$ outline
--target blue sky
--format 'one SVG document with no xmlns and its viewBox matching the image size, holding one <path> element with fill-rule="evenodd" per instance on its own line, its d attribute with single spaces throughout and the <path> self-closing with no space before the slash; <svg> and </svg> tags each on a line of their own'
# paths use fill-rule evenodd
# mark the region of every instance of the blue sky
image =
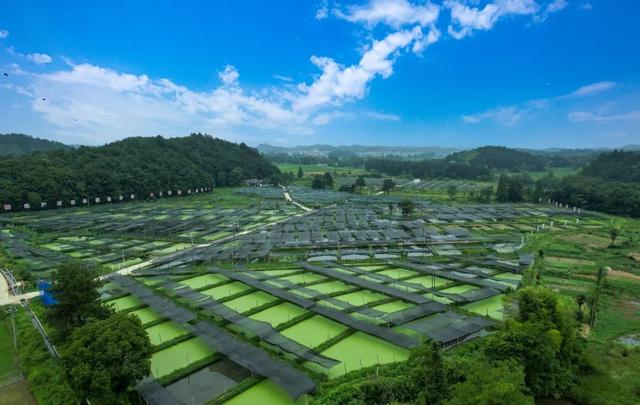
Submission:
<svg viewBox="0 0 640 405">
<path fill-rule="evenodd" d="M 640 32 L 637 28 L 640 2 L 633 0 L 372 0 L 354 2 L 325 0 L 309 1 L 112 1 L 104 2 L 7 0 L 0 15 L 0 68 L 4 74 L 0 77 L 0 133 L 20 132 L 73 144 L 101 144 L 129 136 L 181 136 L 193 132 L 207 132 L 223 138 L 255 145 L 265 142 L 282 146 L 319 143 L 342 144 L 473 146 L 492 144 L 526 147 L 590 147 L 640 144 Z"/>
</svg>

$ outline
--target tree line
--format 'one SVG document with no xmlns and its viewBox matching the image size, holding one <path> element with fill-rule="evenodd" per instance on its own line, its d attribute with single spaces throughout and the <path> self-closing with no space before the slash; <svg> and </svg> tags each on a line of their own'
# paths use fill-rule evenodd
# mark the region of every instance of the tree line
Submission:
<svg viewBox="0 0 640 405">
<path fill-rule="evenodd" d="M 281 176 L 280 171 L 254 149 L 242 143 L 236 144 L 202 134 L 193 134 L 187 137 L 167 139 L 159 136 L 150 138 L 138 137 L 129 138 L 99 147 L 82 146 L 76 149 L 34 153 L 29 155 L 0 159 L 0 204 L 18 205 L 29 203 L 33 206 L 39 206 L 41 202 L 47 202 L 51 208 L 59 199 L 67 204 L 72 199 L 126 195 L 135 194 L 137 198 L 148 198 L 151 193 L 172 190 L 185 192 L 196 187 L 233 186 L 238 185 L 248 178 L 266 179 Z"/>
<path fill-rule="evenodd" d="M 35 152 L 39 152 L 57 150 L 65 150 L 72 149 L 72 147 L 59 142 L 32 137 L 28 135 L 11 133 L 12 134 L 0 134 L 0 156 L 13 156 L 29 154 Z"/>
</svg>

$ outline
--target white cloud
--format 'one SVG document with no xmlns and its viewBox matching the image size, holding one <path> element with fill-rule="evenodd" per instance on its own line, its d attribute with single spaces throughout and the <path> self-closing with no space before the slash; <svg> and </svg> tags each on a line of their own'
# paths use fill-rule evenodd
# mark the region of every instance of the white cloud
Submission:
<svg viewBox="0 0 640 405">
<path fill-rule="evenodd" d="M 635 110 L 624 113 L 618 114 L 600 114 L 591 112 L 581 111 L 575 111 L 568 114 L 568 119 L 574 122 L 590 122 L 603 124 L 606 123 L 618 121 L 640 121 L 640 110 Z"/>
<path fill-rule="evenodd" d="M 226 85 L 232 85 L 236 84 L 239 77 L 239 73 L 235 67 L 231 65 L 227 65 L 224 69 L 224 70 L 218 73 L 220 80 Z"/>
<path fill-rule="evenodd" d="M 277 75 L 272 76 L 276 79 L 286 82 L 293 82 L 294 80 L 294 79 L 288 76 L 280 75 L 275 74 Z"/>
<path fill-rule="evenodd" d="M 26 55 L 26 58 L 34 63 L 39 65 L 51 63 L 52 59 L 49 55 L 41 53 L 32 53 L 34 54 L 30 54 Z"/>
<path fill-rule="evenodd" d="M 566 0 L 554 0 L 546 6 L 546 12 L 551 13 L 553 13 L 561 10 L 565 8 L 568 4 Z"/>
<path fill-rule="evenodd" d="M 401 119 L 398 115 L 385 113 L 375 112 L 367 112 L 366 116 L 372 119 L 383 121 L 389 121 L 396 122 L 401 120 Z"/>
<path fill-rule="evenodd" d="M 315 17 L 315 19 L 320 20 L 326 19 L 328 17 L 329 13 L 329 9 L 328 0 L 321 0 L 320 4 L 316 10 Z"/>
<path fill-rule="evenodd" d="M 10 31 L 6 30 L 0 29 L 0 39 L 4 39 L 8 37 L 10 33 L 8 32 Z"/>
<path fill-rule="evenodd" d="M 406 0 L 370 0 L 370 2 L 364 5 L 347 6 L 346 13 L 338 9 L 334 9 L 334 14 L 338 17 L 354 23 L 362 23 L 369 27 L 373 27 L 381 23 L 385 24 L 394 28 L 398 29 L 404 25 L 413 24 L 417 24 L 424 26 L 433 24 L 438 18 L 440 7 L 429 2 L 422 5 L 415 5 Z"/>
<path fill-rule="evenodd" d="M 346 67 L 339 64 L 330 58 L 312 56 L 311 61 L 323 72 L 311 85 L 301 84 L 297 87 L 303 95 L 293 103 L 294 111 L 302 111 L 316 108 L 325 105 L 340 105 L 346 101 L 364 98 L 369 82 L 378 76 L 388 78 L 393 72 L 394 57 L 397 52 L 409 46 L 415 40 L 421 38 L 422 34 L 421 28 L 416 26 L 411 30 L 398 31 L 387 35 L 384 39 L 375 41 L 371 46 L 362 56 L 358 64 Z"/>
<path fill-rule="evenodd" d="M 462 115 L 462 121 L 469 123 L 478 123 L 487 120 L 491 120 L 498 124 L 505 126 L 514 126 L 537 111 L 545 109 L 561 101 L 589 97 L 611 89 L 617 86 L 617 83 L 608 81 L 602 81 L 579 87 L 570 93 L 554 97 L 531 100 L 521 104 L 495 108 L 480 113 L 469 115 Z M 578 111 L 570 114 L 569 117 L 572 121 L 603 121 L 607 118 L 618 117 L 618 121 L 622 116 L 609 116 L 592 114 Z"/>
<path fill-rule="evenodd" d="M 593 9 L 592 5 L 589 3 L 584 3 L 584 4 L 580 6 L 580 9 L 589 11 Z"/>
<path fill-rule="evenodd" d="M 542 22 L 546 20 L 551 14 L 558 12 L 562 10 L 568 6 L 568 2 L 565 0 L 553 0 L 545 6 L 543 10 L 540 14 L 535 16 L 534 19 L 537 22 Z"/>
<path fill-rule="evenodd" d="M 339 111 L 332 111 L 330 112 L 322 113 L 318 114 L 314 117 L 313 117 L 311 121 L 313 125 L 321 126 L 326 125 L 338 119 L 351 118 L 353 117 L 353 114 L 343 112 Z"/>
<path fill-rule="evenodd" d="M 616 86 L 616 82 L 606 81 L 603 81 L 595 83 L 583 86 L 563 97 L 583 97 L 593 95 L 605 91 L 612 89 Z"/>
<path fill-rule="evenodd" d="M 462 120 L 468 123 L 478 123 L 482 121 L 489 120 L 493 121 L 498 124 L 505 126 L 514 126 L 518 124 L 525 114 L 525 111 L 515 106 L 509 106 L 505 107 L 500 107 L 476 114 L 472 115 L 462 115 Z"/>
<path fill-rule="evenodd" d="M 490 30 L 501 17 L 512 15 L 533 15 L 540 9 L 535 0 L 497 0 L 492 3 L 486 4 L 482 9 L 468 6 L 464 3 L 458 0 L 446 0 L 444 3 L 445 7 L 449 8 L 452 24 L 448 26 L 448 31 L 451 36 L 457 39 L 461 39 L 469 35 L 475 30 Z"/>
</svg>

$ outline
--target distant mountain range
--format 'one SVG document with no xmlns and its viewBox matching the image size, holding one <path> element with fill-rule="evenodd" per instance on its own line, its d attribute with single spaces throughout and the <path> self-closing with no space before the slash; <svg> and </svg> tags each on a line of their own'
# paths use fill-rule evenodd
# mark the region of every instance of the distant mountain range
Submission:
<svg viewBox="0 0 640 405">
<path fill-rule="evenodd" d="M 23 134 L 0 134 L 0 156 L 16 156 L 28 154 L 35 152 L 40 152 L 58 150 L 65 150 L 72 149 L 72 147 L 59 142 L 37 138 Z"/>
<path fill-rule="evenodd" d="M 266 144 L 261 144 L 256 147 L 262 154 L 273 155 L 280 154 L 325 157 L 332 155 L 339 157 L 355 156 L 360 157 L 373 157 L 396 156 L 411 158 L 443 158 L 457 152 L 476 150 L 472 148 L 463 148 L 432 146 L 425 147 L 403 146 L 377 146 L 355 145 L 336 146 L 321 144 L 302 146 L 285 147 Z M 536 155 L 545 154 L 558 154 L 574 156 L 585 155 L 590 155 L 601 152 L 614 150 L 639 151 L 640 145 L 632 144 L 614 148 L 547 148 L 541 149 L 519 148 L 514 149 Z"/>
<path fill-rule="evenodd" d="M 400 146 L 373 146 L 359 145 L 337 146 L 320 144 L 305 146 L 284 147 L 265 144 L 261 144 L 256 147 L 261 153 L 272 155 L 277 154 L 300 155 L 322 157 L 328 157 L 330 154 L 338 157 L 373 157 L 396 156 L 411 158 L 441 158 L 453 153 L 462 150 L 459 148 L 434 146 L 426 147 Z"/>
</svg>

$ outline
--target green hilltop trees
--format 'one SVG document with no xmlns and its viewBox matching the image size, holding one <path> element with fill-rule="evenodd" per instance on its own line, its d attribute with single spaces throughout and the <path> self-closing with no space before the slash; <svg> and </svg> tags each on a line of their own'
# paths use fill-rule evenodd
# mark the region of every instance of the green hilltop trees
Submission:
<svg viewBox="0 0 640 405">
<path fill-rule="evenodd" d="M 162 137 L 135 137 L 98 147 L 80 147 L 76 149 L 51 151 L 1 159 L 0 170 L 0 204 L 11 204 L 16 207 L 28 202 L 34 207 L 45 201 L 49 207 L 55 207 L 57 201 L 62 201 L 65 206 L 69 206 L 70 200 L 99 197 L 105 200 L 107 196 L 115 199 L 121 195 L 128 197 L 133 193 L 136 199 L 145 199 L 152 193 L 181 190 L 184 196 L 189 189 L 217 186 L 231 186 L 241 184 L 243 180 L 250 178 L 266 179 L 281 172 L 256 150 L 244 144 L 236 144 L 201 134 L 193 134 L 187 137 L 166 139 Z"/>
<path fill-rule="evenodd" d="M 70 383 L 80 398 L 88 398 L 97 404 L 124 403 L 128 391 L 139 381 L 151 373 L 150 360 L 152 352 L 152 347 L 148 337 L 139 319 L 130 315 L 117 313 L 104 320 L 96 321 L 75 330 L 71 336 L 69 343 L 64 349 L 62 357 L 64 366 Z"/>
</svg>

